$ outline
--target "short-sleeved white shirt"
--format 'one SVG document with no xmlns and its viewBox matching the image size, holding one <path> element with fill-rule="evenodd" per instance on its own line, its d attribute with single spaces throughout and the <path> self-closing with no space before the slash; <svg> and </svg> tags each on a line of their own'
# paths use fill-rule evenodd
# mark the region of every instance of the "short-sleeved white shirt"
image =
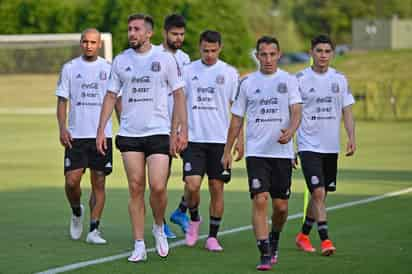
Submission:
<svg viewBox="0 0 412 274">
<path fill-rule="evenodd" d="M 184 83 L 182 77 L 178 75 L 178 70 L 175 59 L 170 53 L 162 52 L 156 50 L 152 47 L 148 52 L 141 54 L 132 49 L 127 49 L 116 57 L 113 63 L 109 83 L 108 90 L 117 94 L 121 91 L 122 101 L 122 109 L 120 125 L 118 135 L 130 137 L 140 137 L 170 133 L 170 119 L 168 111 L 168 92 L 184 87 Z"/>
<path fill-rule="evenodd" d="M 191 62 L 189 55 L 179 49 L 174 53 L 167 51 L 162 44 L 159 45 L 154 47 L 160 51 L 166 52 L 170 52 L 174 56 L 178 66 L 178 71 L 181 75 L 183 71 L 183 67 L 187 65 Z M 172 90 L 168 93 L 169 115 L 171 119 L 172 117 L 173 105 L 174 103 Z"/>
<path fill-rule="evenodd" d="M 293 144 L 292 140 L 286 144 L 281 144 L 277 141 L 281 135 L 281 129 L 289 128 L 290 120 L 290 106 L 294 104 L 298 104 L 302 102 L 299 92 L 296 77 L 278 68 L 276 72 L 270 75 L 263 74 L 259 71 L 252 73 L 244 78 L 240 81 L 238 93 L 235 101 L 232 107 L 232 114 L 246 118 L 246 156 L 264 157 L 273 158 L 294 158 Z"/>
<path fill-rule="evenodd" d="M 92 62 L 85 61 L 82 57 L 77 57 L 63 65 L 60 75 L 56 90 L 56 96 L 62 97 L 69 100 L 68 130 L 73 138 L 96 138 L 96 135 L 102 103 L 107 90 L 107 85 L 110 72 L 110 64 L 102 58 L 98 57 L 98 59 Z M 105 129 L 105 137 L 112 137 L 112 123 L 110 118 Z"/>
<path fill-rule="evenodd" d="M 297 133 L 297 139 L 298 151 L 310 151 L 322 153 L 338 153 L 340 149 L 340 128 L 343 108 L 347 106 L 351 105 L 355 102 L 350 90 L 346 77 L 332 68 L 329 68 L 327 72 L 320 74 L 315 72 L 309 67 L 296 74 L 298 81 L 301 95 L 303 102 L 302 121 Z"/>
<path fill-rule="evenodd" d="M 213 65 L 210 66 L 203 64 L 201 60 L 197 60 L 184 67 L 183 73 L 186 84 L 187 107 L 188 117 L 189 141 L 200 143 L 226 143 L 227 133 L 230 120 L 230 103 L 233 102 L 237 89 L 239 76 L 237 70 L 223 61 L 219 60 Z"/>
</svg>

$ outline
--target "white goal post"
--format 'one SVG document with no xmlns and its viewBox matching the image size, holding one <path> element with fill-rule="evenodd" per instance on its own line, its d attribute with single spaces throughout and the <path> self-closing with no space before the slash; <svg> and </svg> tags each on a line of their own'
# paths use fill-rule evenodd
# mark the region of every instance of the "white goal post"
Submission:
<svg viewBox="0 0 412 274">
<path fill-rule="evenodd" d="M 69 45 L 74 45 L 79 44 L 81 33 L 68 33 L 66 34 L 32 34 L 10 35 L 0 35 L 0 48 L 6 48 L 23 49 L 32 48 L 63 47 Z M 112 38 L 111 33 L 101 33 L 102 40 L 103 44 L 103 57 L 107 60 L 111 62 L 113 57 Z"/>
</svg>

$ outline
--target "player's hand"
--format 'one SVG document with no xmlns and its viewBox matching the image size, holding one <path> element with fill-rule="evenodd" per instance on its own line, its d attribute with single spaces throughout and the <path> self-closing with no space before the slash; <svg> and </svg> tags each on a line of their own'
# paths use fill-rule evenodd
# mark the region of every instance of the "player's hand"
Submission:
<svg viewBox="0 0 412 274">
<path fill-rule="evenodd" d="M 232 160 L 232 156 L 230 152 L 228 153 L 224 152 L 224 154 L 222 156 L 221 163 L 225 171 L 226 170 L 231 169 Z"/>
<path fill-rule="evenodd" d="M 104 155 L 106 154 L 107 147 L 107 143 L 104 132 L 100 131 L 99 130 L 96 139 L 96 148 L 99 154 Z"/>
<path fill-rule="evenodd" d="M 182 130 L 178 133 L 177 138 L 177 142 L 176 149 L 177 153 L 179 153 L 186 149 L 186 148 L 188 144 L 188 135 L 187 130 Z"/>
<path fill-rule="evenodd" d="M 297 169 L 297 167 L 299 163 L 298 162 L 298 158 L 296 154 L 295 153 L 295 157 L 292 159 L 291 160 L 292 164 L 292 168 L 295 169 Z"/>
<path fill-rule="evenodd" d="M 60 130 L 60 141 L 61 145 L 67 148 L 72 148 L 72 144 L 71 144 L 73 140 L 69 131 L 65 128 L 64 128 Z"/>
<path fill-rule="evenodd" d="M 233 155 L 236 155 L 235 160 L 235 161 L 239 161 L 243 158 L 244 154 L 244 145 L 243 141 L 239 141 L 239 139 L 238 139 L 233 152 Z"/>
<path fill-rule="evenodd" d="M 293 136 L 293 132 L 289 129 L 288 128 L 286 129 L 281 129 L 281 134 L 278 140 L 279 143 L 282 144 L 286 144 L 291 140 Z"/>
<path fill-rule="evenodd" d="M 170 135 L 169 148 L 169 153 L 171 157 L 176 158 L 177 158 L 177 144 L 178 140 L 177 139 L 178 137 L 176 132 L 172 132 Z"/>
<path fill-rule="evenodd" d="M 355 142 L 354 142 L 351 140 L 349 140 L 346 147 L 346 154 L 344 155 L 349 156 L 355 155 L 354 154 L 356 150 L 356 146 Z"/>
</svg>

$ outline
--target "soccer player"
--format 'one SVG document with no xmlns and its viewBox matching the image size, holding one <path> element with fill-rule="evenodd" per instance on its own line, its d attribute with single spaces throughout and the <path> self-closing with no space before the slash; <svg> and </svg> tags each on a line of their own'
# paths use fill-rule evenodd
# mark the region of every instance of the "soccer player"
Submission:
<svg viewBox="0 0 412 274">
<path fill-rule="evenodd" d="M 199 43 L 201 59 L 193 62 L 184 68 L 184 75 L 186 86 L 189 135 L 189 143 L 187 149 L 182 152 L 183 164 L 183 178 L 186 184 L 186 198 L 190 214 L 190 224 L 185 236 L 187 246 L 195 246 L 199 236 L 199 228 L 202 221 L 198 211 L 200 200 L 200 190 L 202 179 L 205 173 L 208 175 L 208 183 L 211 200 L 209 210 L 210 215 L 209 226 L 209 233 L 205 247 L 211 251 L 222 251 L 223 249 L 217 239 L 217 235 L 224 211 L 224 183 L 230 181 L 230 170 L 224 170 L 221 160 L 230 118 L 230 105 L 236 93 L 238 81 L 238 73 L 236 69 L 219 59 L 222 46 L 221 36 L 219 32 L 208 30 L 201 33 Z M 243 156 L 243 135 L 238 140 L 238 160 Z"/>
<path fill-rule="evenodd" d="M 184 41 L 186 24 L 185 19 L 183 16 L 176 14 L 171 14 L 165 18 L 163 28 L 163 43 L 156 47 L 158 50 L 172 53 L 176 60 L 178 67 L 179 71 L 182 72 L 184 66 L 190 63 L 190 56 L 181 50 Z M 183 195 L 182 200 L 179 206 L 179 210 L 177 210 L 172 214 L 171 219 L 172 222 L 178 224 L 182 229 L 184 233 L 185 233 L 189 224 L 188 218 L 186 214 L 187 206 Z M 168 238 L 176 238 L 176 237 L 164 219 L 164 225 L 165 233 Z M 172 91 L 168 94 L 169 104 L 169 115 L 171 116 L 172 112 L 173 102 L 173 96 Z M 169 169 L 171 169 L 172 159 L 170 157 L 170 164 Z M 169 171 L 169 178 L 170 176 L 170 170 Z"/>
<path fill-rule="evenodd" d="M 321 244 L 322 255 L 328 256 L 334 253 L 336 249 L 328 235 L 327 215 L 325 205 L 327 193 L 336 191 L 337 162 L 340 145 L 340 126 L 342 115 L 348 139 L 346 150 L 346 156 L 352 156 L 356 149 L 354 120 L 352 113 L 352 105 L 354 101 L 346 77 L 342 74 L 329 66 L 334 50 L 334 44 L 328 36 L 320 35 L 311 40 L 311 53 L 313 60 L 313 66 L 306 68 L 297 74 L 301 94 L 303 101 L 302 123 L 297 133 L 297 142 L 299 154 L 306 183 L 311 195 L 302 229 L 296 238 L 296 245 L 305 252 L 315 252 L 308 236 L 312 227 L 316 221 Z"/>
<path fill-rule="evenodd" d="M 301 111 L 301 99 L 296 78 L 276 66 L 281 54 L 278 40 L 273 37 L 263 36 L 257 41 L 256 50 L 256 56 L 260 64 L 260 70 L 252 73 L 241 80 L 237 96 L 232 108 L 232 117 L 222 161 L 225 168 L 230 168 L 232 160 L 231 152 L 234 141 L 243 124 L 244 117 L 246 116 L 246 164 L 248 176 L 250 196 L 252 200 L 252 222 L 258 248 L 260 252 L 260 262 L 257 266 L 257 270 L 268 270 L 277 262 L 279 237 L 287 218 L 288 208 L 288 200 L 290 195 L 292 164 L 294 155 L 292 138 L 300 123 Z M 272 208 L 272 228 L 269 235 L 267 217 L 267 202 L 271 196 Z"/>
<path fill-rule="evenodd" d="M 99 31 L 95 29 L 87 29 L 81 34 L 80 47 L 83 55 L 66 63 L 62 69 L 56 90 L 57 102 L 57 117 L 60 134 L 60 142 L 65 148 L 64 163 L 65 185 L 66 195 L 72 209 L 72 215 L 70 225 L 70 237 L 75 240 L 80 239 L 83 229 L 82 223 L 84 214 L 83 207 L 80 200 L 81 196 L 81 189 L 80 184 L 82 176 L 86 168 L 90 168 L 90 179 L 92 188 L 89 201 L 90 211 L 90 228 L 86 241 L 93 244 L 105 244 L 106 240 L 102 238 L 98 228 L 105 202 L 105 184 L 106 176 L 112 172 L 112 124 L 110 118 L 104 130 L 107 146 L 105 150 L 105 155 L 100 155 L 96 149 L 96 133 L 101 107 L 107 88 L 107 84 L 110 71 L 110 64 L 98 55 L 98 51 L 101 46 L 101 39 Z M 66 113 L 69 100 L 69 111 L 68 128 L 66 124 Z"/>
<path fill-rule="evenodd" d="M 152 232 L 155 239 L 157 253 L 162 257 L 167 257 L 169 250 L 167 239 L 164 233 L 163 221 L 167 202 L 166 184 L 168 173 L 169 155 L 175 155 L 187 146 L 187 123 L 185 103 L 185 97 L 183 91 L 184 82 L 179 75 L 176 63 L 171 54 L 155 50 L 151 44 L 150 40 L 153 34 L 153 20 L 150 16 L 142 14 L 134 14 L 128 17 L 128 37 L 130 48 L 124 51 L 116 57 L 113 63 L 107 93 L 104 100 L 100 118 L 96 143 L 98 151 L 104 154 L 106 146 L 104 128 L 113 110 L 117 96 L 121 90 L 122 106 L 120 127 L 116 140 L 116 147 L 120 150 L 122 157 L 128 181 L 130 199 L 128 207 L 132 225 L 133 237 L 135 241 L 134 250 L 128 260 L 132 262 L 146 261 L 147 256 L 144 238 L 145 204 L 144 199 L 146 180 L 146 165 L 147 167 L 150 191 L 150 203 L 154 220 Z M 172 117 L 172 128 L 168 111 L 168 90 L 173 90 L 174 102 Z M 179 138 L 176 137 L 179 129 Z"/>
</svg>

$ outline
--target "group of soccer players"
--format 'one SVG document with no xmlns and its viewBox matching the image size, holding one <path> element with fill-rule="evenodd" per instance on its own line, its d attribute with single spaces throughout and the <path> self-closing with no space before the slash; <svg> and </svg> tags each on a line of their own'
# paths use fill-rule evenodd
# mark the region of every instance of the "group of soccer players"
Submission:
<svg viewBox="0 0 412 274">
<path fill-rule="evenodd" d="M 173 157 L 180 155 L 183 161 L 184 194 L 177 208 L 170 217 L 171 222 L 179 225 L 184 233 L 187 246 L 194 246 L 199 238 L 199 229 L 203 220 L 199 214 L 200 190 L 203 177 L 207 173 L 210 196 L 209 215 L 209 234 L 204 246 L 208 251 L 221 252 L 223 248 L 217 237 L 224 210 L 224 184 L 230 181 L 232 154 L 236 154 L 236 161 L 242 159 L 245 152 L 250 195 L 252 202 L 252 222 L 260 256 L 257 270 L 268 270 L 277 262 L 280 233 L 287 219 L 292 170 L 297 164 L 292 137 L 297 133 L 296 142 L 305 178 L 311 197 L 302 230 L 296 237 L 296 245 L 305 252 L 315 252 L 308 235 L 316 222 L 321 242 L 322 255 L 332 255 L 336 249 L 329 238 L 325 205 L 327 193 L 336 189 L 337 160 L 339 151 L 340 124 L 342 116 L 348 138 L 346 155 L 352 155 L 356 149 L 354 123 L 351 108 L 354 101 L 345 76 L 328 66 L 333 56 L 334 45 L 328 36 L 321 35 L 312 39 L 311 50 L 314 64 L 294 76 L 278 68 L 277 63 L 281 55 L 279 42 L 275 37 L 263 36 L 256 43 L 256 57 L 259 62 L 259 69 L 241 79 L 236 69 L 218 58 L 222 48 L 222 38 L 219 32 L 207 30 L 199 35 L 200 60 L 192 61 L 181 49 L 184 40 L 186 24 L 183 16 L 172 14 L 165 18 L 163 29 L 163 43 L 159 46 L 151 45 L 154 23 L 150 15 L 134 14 L 128 17 L 128 32 L 129 48 L 118 55 L 111 65 L 97 55 L 101 45 L 100 34 L 96 29 L 86 29 L 81 36 L 80 47 L 83 55 L 64 64 L 57 86 L 57 117 L 60 133 L 60 142 L 65 147 L 64 166 L 66 196 L 72 209 L 70 235 L 73 240 L 81 239 L 84 211 L 80 201 L 81 193 L 80 182 L 85 169 L 90 169 L 92 187 L 89 201 L 90 213 L 90 228 L 85 241 L 92 244 L 105 244 L 106 240 L 100 235 L 99 224 L 105 202 L 105 177 L 112 172 L 112 113 L 114 109 L 121 124 L 114 143 L 121 153 L 129 189 L 129 211 L 135 248 L 128 259 L 131 263 L 147 260 L 144 238 L 146 169 L 150 191 L 150 204 L 154 221 L 152 230 L 158 255 L 165 258 L 169 251 L 168 238 L 176 237 L 164 220 L 167 203 L 167 185 Z M 272 203 L 272 226 L 269 233 L 267 218 L 267 203 L 270 195 Z M 66 115 L 69 100 L 68 126 Z M 243 127 L 247 133 L 244 141 Z"/>
</svg>

